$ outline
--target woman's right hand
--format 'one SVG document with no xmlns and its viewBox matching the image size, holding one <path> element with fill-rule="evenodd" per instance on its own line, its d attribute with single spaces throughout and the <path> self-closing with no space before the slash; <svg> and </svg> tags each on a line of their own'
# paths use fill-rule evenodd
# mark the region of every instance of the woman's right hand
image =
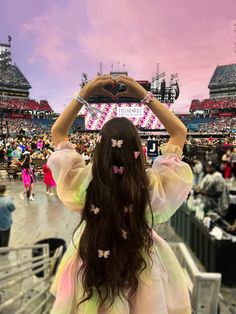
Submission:
<svg viewBox="0 0 236 314">
<path fill-rule="evenodd" d="M 133 79 L 127 76 L 118 76 L 115 80 L 116 84 L 122 84 L 126 85 L 127 89 L 123 92 L 119 92 L 116 96 L 116 98 L 121 97 L 129 97 L 136 98 L 142 100 L 147 94 L 147 90 L 143 88 L 140 84 Z"/>
</svg>

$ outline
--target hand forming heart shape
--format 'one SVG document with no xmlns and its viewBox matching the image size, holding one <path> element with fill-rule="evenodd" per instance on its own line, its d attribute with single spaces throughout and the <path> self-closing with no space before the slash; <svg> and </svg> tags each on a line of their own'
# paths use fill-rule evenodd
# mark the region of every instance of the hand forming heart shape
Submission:
<svg viewBox="0 0 236 314">
<path fill-rule="evenodd" d="M 114 79 L 109 75 L 102 75 L 104 76 L 99 76 L 94 79 L 90 81 L 81 89 L 80 94 L 82 98 L 87 99 L 91 96 L 101 96 L 110 97 L 114 99 L 125 97 L 129 97 L 142 100 L 148 92 L 137 82 L 133 79 L 127 76 L 120 76 Z"/>
<path fill-rule="evenodd" d="M 114 85 L 109 84 L 104 86 L 103 88 L 104 90 L 109 92 L 113 94 L 115 96 L 117 96 L 119 93 L 127 91 L 127 86 L 125 84 L 119 83 Z"/>
</svg>

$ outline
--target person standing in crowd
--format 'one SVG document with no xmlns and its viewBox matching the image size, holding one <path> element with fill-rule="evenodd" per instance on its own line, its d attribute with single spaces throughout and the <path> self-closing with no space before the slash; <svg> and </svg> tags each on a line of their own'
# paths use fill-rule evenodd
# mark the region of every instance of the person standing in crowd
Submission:
<svg viewBox="0 0 236 314">
<path fill-rule="evenodd" d="M 31 162 L 30 153 L 27 151 L 25 151 L 23 155 L 27 156 L 25 158 L 25 159 L 22 164 L 22 178 L 23 184 L 25 188 L 25 190 L 21 195 L 22 200 L 24 198 L 24 194 L 26 194 L 27 198 L 32 201 L 34 201 L 33 194 L 33 190 L 35 181 L 35 177 L 33 169 L 31 166 Z"/>
<path fill-rule="evenodd" d="M 212 161 L 208 161 L 206 167 L 206 171 L 207 173 L 203 179 L 200 186 L 194 187 L 197 193 L 201 194 L 203 203 L 204 203 L 205 210 L 212 210 L 217 212 L 223 216 L 226 216 L 228 210 L 229 204 L 229 191 L 227 186 L 221 173 L 216 170 L 216 166 Z"/>
<path fill-rule="evenodd" d="M 193 169 L 194 181 L 194 186 L 196 186 L 200 185 L 200 183 L 204 174 L 203 171 L 203 166 L 201 161 L 196 158 L 198 157 L 194 157 L 193 163 L 194 163 Z"/>
<path fill-rule="evenodd" d="M 228 180 L 227 185 L 228 183 L 229 193 L 230 203 L 228 211 L 226 216 L 225 219 L 230 225 L 228 229 L 228 230 L 232 232 L 236 231 L 236 170 L 235 166 L 232 170 L 232 176 L 230 180 Z"/>
<path fill-rule="evenodd" d="M 4 163 L 5 159 L 4 158 L 5 154 L 5 150 L 3 145 L 0 144 L 0 163 Z"/>
<path fill-rule="evenodd" d="M 24 145 L 21 141 L 20 143 L 20 147 L 22 151 L 23 154 L 25 150 L 25 143 Z M 24 139 L 23 138 L 23 140 L 24 140 Z"/>
<path fill-rule="evenodd" d="M 227 152 L 223 155 L 221 161 L 222 159 L 221 169 L 223 173 L 223 177 L 226 179 L 232 178 L 231 177 L 232 168 L 231 163 L 231 150 L 229 150 L 231 149 L 227 150 Z"/>
<path fill-rule="evenodd" d="M 183 149 L 184 155 L 188 155 L 190 151 L 191 147 L 191 142 L 190 138 L 185 140 L 185 144 Z"/>
<path fill-rule="evenodd" d="M 43 149 L 44 143 L 43 139 L 39 139 L 37 142 L 37 149 L 43 150 L 41 149 Z"/>
<path fill-rule="evenodd" d="M 8 143 L 7 148 L 7 162 L 8 166 L 10 166 L 12 157 L 12 153 L 13 151 L 10 143 L 9 145 Z"/>
<path fill-rule="evenodd" d="M 0 247 L 7 247 L 9 243 L 11 226 L 12 224 L 12 213 L 15 209 L 15 206 L 11 198 L 5 195 L 6 191 L 7 190 L 5 185 L 0 185 Z"/>
<path fill-rule="evenodd" d="M 17 158 L 19 161 L 21 158 L 22 152 L 20 147 L 18 146 L 16 146 L 13 151 L 12 154 L 12 158 Z"/>
<path fill-rule="evenodd" d="M 205 159 L 208 163 L 208 161 L 212 162 L 216 165 L 217 164 L 219 164 L 219 158 L 217 154 L 216 153 L 215 149 L 212 147 L 208 146 L 205 153 Z"/>
<path fill-rule="evenodd" d="M 147 158 L 147 145 L 146 147 L 147 143 L 148 142 L 142 142 L 142 149 L 144 157 L 144 161 L 146 162 Z"/>
<path fill-rule="evenodd" d="M 48 149 L 50 148 L 45 148 L 47 149 L 44 149 L 43 154 L 45 159 L 48 159 L 52 153 L 52 150 Z"/>
<path fill-rule="evenodd" d="M 54 195 L 52 191 L 52 189 L 56 187 L 56 184 L 52 176 L 52 173 L 50 169 L 47 164 L 46 162 L 43 166 L 44 178 L 44 182 L 46 186 L 46 190 L 47 194 L 50 194 L 48 195 L 52 196 Z"/>
<path fill-rule="evenodd" d="M 165 314 L 171 313 L 191 314 L 191 308 L 186 280 L 183 271 L 169 245 L 153 231 L 153 226 L 167 221 L 185 200 L 191 189 L 193 178 L 190 166 L 181 160 L 182 151 L 187 131 L 183 123 L 150 93 L 134 80 L 126 76 L 121 76 L 114 80 L 109 74 L 98 77 L 87 83 L 66 108 L 52 127 L 52 136 L 56 149 L 49 158 L 48 165 L 51 169 L 57 185 L 58 196 L 67 208 L 80 212 L 82 218 L 74 234 L 73 241 L 64 255 L 51 290 L 56 297 L 51 314 L 86 313 L 118 313 L 127 314 L 132 313 Z M 161 156 L 157 157 L 152 167 L 146 170 L 144 163 L 144 155 L 140 138 L 136 128 L 128 118 L 114 118 L 105 123 L 100 133 L 93 155 L 93 164 L 86 165 L 81 155 L 77 153 L 75 144 L 68 141 L 68 134 L 73 122 L 86 100 L 93 95 L 114 96 L 103 88 L 109 84 L 126 84 L 127 90 L 118 94 L 119 96 L 138 98 L 151 109 L 169 133 L 170 138 Z"/>
<path fill-rule="evenodd" d="M 31 144 L 31 148 L 33 152 L 37 150 L 37 145 L 35 141 L 35 138 L 33 138 Z"/>
</svg>

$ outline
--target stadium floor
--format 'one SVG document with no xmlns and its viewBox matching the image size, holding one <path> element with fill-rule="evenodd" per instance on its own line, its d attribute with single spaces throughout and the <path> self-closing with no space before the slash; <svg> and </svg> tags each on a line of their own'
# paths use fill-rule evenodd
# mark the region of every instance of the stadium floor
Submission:
<svg viewBox="0 0 236 314">
<path fill-rule="evenodd" d="M 48 196 L 46 193 L 45 186 L 41 180 L 35 184 L 35 201 L 21 200 L 20 194 L 23 190 L 23 186 L 20 181 L 14 182 L 13 181 L 7 183 L 9 196 L 13 197 L 16 208 L 13 214 L 13 223 L 11 231 L 10 246 L 14 246 L 31 245 L 40 240 L 47 238 L 56 237 L 64 239 L 69 244 L 73 232 L 80 219 L 80 215 L 75 212 L 71 212 L 65 208 L 59 200 L 57 196 Z M 227 307 L 221 301 L 221 314 L 225 314 L 236 313 L 236 288 L 232 288 L 222 287 L 221 291 Z M 176 242 L 181 241 L 181 238 L 176 234 L 171 226 L 167 223 L 158 227 L 157 232 L 166 240 L 170 242 Z M 199 269 L 204 270 L 202 266 L 192 253 L 192 255 Z"/>
</svg>

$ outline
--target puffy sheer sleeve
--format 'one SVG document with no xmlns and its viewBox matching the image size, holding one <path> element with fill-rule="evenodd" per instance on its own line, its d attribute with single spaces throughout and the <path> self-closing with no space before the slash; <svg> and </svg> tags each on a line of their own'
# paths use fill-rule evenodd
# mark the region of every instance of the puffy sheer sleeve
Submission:
<svg viewBox="0 0 236 314">
<path fill-rule="evenodd" d="M 85 204 L 86 190 L 92 178 L 91 169 L 91 164 L 86 165 L 82 157 L 77 153 L 75 149 L 76 145 L 69 142 L 61 142 L 56 148 L 49 158 L 47 163 L 52 172 L 53 177 L 57 185 L 57 192 L 58 196 L 65 206 L 66 207 L 72 210 L 82 210 Z"/>
<path fill-rule="evenodd" d="M 157 157 L 154 162 L 152 168 L 146 170 L 149 180 L 149 187 L 150 201 L 154 217 L 155 224 L 166 222 L 171 217 L 184 201 L 187 197 L 192 187 L 193 177 L 192 171 L 189 165 L 181 160 L 182 152 L 178 146 L 171 144 L 167 144 L 162 150 L 163 155 Z M 150 222 L 151 214 L 149 207 L 147 209 L 147 218 Z"/>
</svg>

